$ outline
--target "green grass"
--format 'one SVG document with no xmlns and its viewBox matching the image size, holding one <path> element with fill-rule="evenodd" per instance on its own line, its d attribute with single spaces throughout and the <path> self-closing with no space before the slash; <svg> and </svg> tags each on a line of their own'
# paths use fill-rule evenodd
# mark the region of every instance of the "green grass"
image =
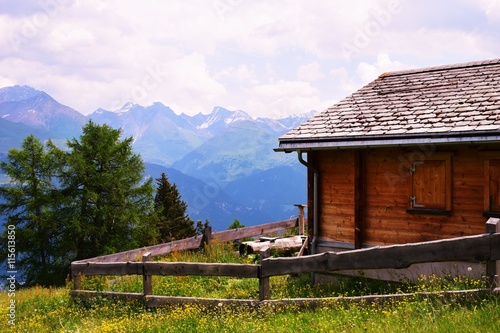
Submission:
<svg viewBox="0 0 500 333">
<path fill-rule="evenodd" d="M 178 306 L 161 309 L 147 309 L 140 305 L 97 298 L 92 302 L 71 302 L 68 289 L 29 288 L 16 292 L 16 325 L 12 327 L 7 326 L 6 313 L 7 295 L 1 292 L 0 301 L 2 312 L 0 327 L 1 332 L 139 332 L 304 332 L 477 332 L 497 332 L 500 319 L 500 304 L 498 298 L 469 301 L 465 303 L 447 302 L 424 299 L 416 301 L 404 301 L 383 305 L 365 304 L 351 305 L 338 302 L 326 303 L 315 310 L 302 310 L 295 306 L 281 307 L 264 306 L 257 309 L 222 306 L 214 309 L 196 305 Z"/>
<path fill-rule="evenodd" d="M 497 332 L 500 319 L 500 297 L 446 299 L 426 297 L 376 304 L 363 303 L 355 304 L 338 300 L 325 301 L 313 310 L 301 308 L 296 305 L 283 306 L 263 305 L 256 308 L 241 307 L 224 305 L 210 308 L 199 305 L 171 306 L 160 309 L 147 309 L 142 304 L 110 300 L 98 296 L 90 301 L 72 301 L 69 288 L 37 288 L 18 289 L 15 294 L 16 308 L 16 326 L 8 325 L 8 304 L 11 299 L 6 292 L 0 292 L 0 332 L 227 332 L 442 332 Z M 361 278 L 339 278 L 336 283 L 311 286 L 309 274 L 271 277 L 271 299 L 307 297 L 323 297 L 450 290 L 484 288 L 485 282 L 458 277 L 450 278 L 425 277 L 415 284 L 379 282 Z M 153 277 L 154 294 L 161 295 L 253 299 L 258 299 L 258 281 L 254 279 L 238 279 L 226 277 Z M 256 258 L 239 258 L 227 245 L 217 245 L 207 249 L 204 253 L 184 254 L 176 253 L 161 260 L 180 261 L 236 262 L 245 263 L 255 262 Z M 82 282 L 86 289 L 142 292 L 142 278 L 132 277 L 86 277 Z"/>
</svg>

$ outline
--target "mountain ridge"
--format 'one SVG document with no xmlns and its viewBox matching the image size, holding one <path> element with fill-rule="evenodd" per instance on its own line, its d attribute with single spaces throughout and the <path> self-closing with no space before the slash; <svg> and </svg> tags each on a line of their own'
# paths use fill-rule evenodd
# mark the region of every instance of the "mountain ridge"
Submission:
<svg viewBox="0 0 500 333">
<path fill-rule="evenodd" d="M 252 225 L 267 222 L 272 218 L 288 218 L 290 205 L 305 202 L 305 178 L 304 173 L 294 171 L 299 164 L 295 156 L 282 154 L 274 152 L 278 137 L 310 118 L 310 113 L 279 118 L 253 118 L 242 110 L 231 111 L 219 106 L 214 107 L 210 113 L 191 116 L 182 113 L 178 115 L 169 107 L 158 101 L 148 106 L 127 103 L 117 110 L 111 111 L 100 108 L 86 116 L 71 108 L 60 104 L 46 93 L 27 86 L 0 87 L 0 118 L 2 126 L 0 132 L 0 154 L 4 155 L 30 133 L 35 133 L 45 139 L 50 138 L 62 141 L 80 135 L 82 126 L 89 120 L 121 129 L 124 137 L 132 137 L 134 152 L 139 153 L 147 165 L 159 165 L 150 170 L 167 170 L 177 182 L 181 195 L 188 205 L 188 212 L 195 219 L 203 220 L 207 219 L 219 230 L 236 218 L 246 225 Z M 287 197 L 291 202 L 287 206 L 274 189 L 285 188 L 296 196 Z M 262 186 L 262 182 L 270 182 L 273 178 L 277 183 L 267 185 L 273 188 L 273 192 Z M 289 177 L 268 177 L 272 173 L 289 175 Z M 150 174 L 154 179 L 161 175 Z M 240 192 L 237 186 L 244 187 Z"/>
</svg>

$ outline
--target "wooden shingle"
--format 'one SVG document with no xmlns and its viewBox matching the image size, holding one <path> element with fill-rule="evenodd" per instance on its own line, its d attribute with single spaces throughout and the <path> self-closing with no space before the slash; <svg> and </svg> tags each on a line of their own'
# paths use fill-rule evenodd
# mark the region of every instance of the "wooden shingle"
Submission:
<svg viewBox="0 0 500 333">
<path fill-rule="evenodd" d="M 500 59 L 385 73 L 364 87 L 279 138 L 279 151 L 288 151 L 319 148 L 400 145 L 420 143 L 487 142 L 500 141 Z"/>
</svg>

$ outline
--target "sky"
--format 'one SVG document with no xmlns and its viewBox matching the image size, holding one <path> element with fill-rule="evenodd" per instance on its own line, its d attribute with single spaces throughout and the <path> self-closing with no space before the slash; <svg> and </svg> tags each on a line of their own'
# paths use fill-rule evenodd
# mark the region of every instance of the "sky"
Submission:
<svg viewBox="0 0 500 333">
<path fill-rule="evenodd" d="M 231 110 L 242 110 L 254 117 L 278 118 L 313 111 L 322 111 L 360 88 L 385 72 L 482 60 L 500 58 L 500 0 L 326 0 L 320 1 L 298 0 L 163 0 L 26 0 L 20 1 L 0 0 L 0 86 L 25 85 L 44 91 L 60 102 L 86 115 L 99 109 L 116 110 L 128 102 L 146 106 L 158 101 L 170 107 L 178 114 L 210 113 L 216 105 Z"/>
</svg>

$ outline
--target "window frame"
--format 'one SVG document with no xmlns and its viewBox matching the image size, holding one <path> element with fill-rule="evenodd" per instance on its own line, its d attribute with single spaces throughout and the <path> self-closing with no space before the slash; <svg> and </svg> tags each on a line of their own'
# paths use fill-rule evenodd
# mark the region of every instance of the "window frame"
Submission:
<svg viewBox="0 0 500 333">
<path fill-rule="evenodd" d="M 411 166 L 409 170 L 409 177 L 410 179 L 408 189 L 408 204 L 407 213 L 414 214 L 420 214 L 439 215 L 450 216 L 452 208 L 452 152 L 434 152 L 428 156 L 424 156 L 421 154 L 409 159 Z M 444 206 L 439 208 L 421 206 L 415 203 L 416 199 L 414 195 L 415 191 L 414 184 L 414 175 L 418 169 L 418 165 L 424 165 L 426 161 L 441 161 L 445 163 L 444 168 L 444 178 L 443 185 L 445 193 Z"/>
</svg>

